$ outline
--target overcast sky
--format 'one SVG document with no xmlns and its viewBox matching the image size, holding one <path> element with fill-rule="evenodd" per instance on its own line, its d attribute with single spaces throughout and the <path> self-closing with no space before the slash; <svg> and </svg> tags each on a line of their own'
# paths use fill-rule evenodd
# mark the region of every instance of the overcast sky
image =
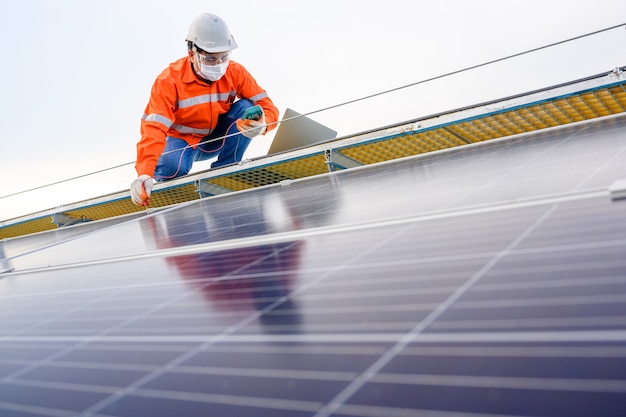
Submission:
<svg viewBox="0 0 626 417">
<path fill-rule="evenodd" d="M 623 27 L 427 83 L 418 82 L 626 22 L 626 3 L 622 0 L 528 0 L 524 2 L 500 0 L 377 1 L 361 0 L 314 0 L 218 1 L 174 0 L 0 0 L 0 95 L 1 152 L 0 175 L 0 221 L 126 189 L 137 175 L 133 168 L 140 121 L 154 78 L 171 62 L 186 55 L 185 37 L 192 17 L 201 12 L 215 12 L 227 22 L 239 45 L 231 58 L 243 64 L 270 95 L 282 114 L 287 106 L 304 114 L 413 83 L 413 87 L 311 115 L 339 132 L 340 136 L 578 79 L 626 65 L 626 31 Z M 244 157 L 251 158 L 265 155 L 272 137 L 256 137 Z M 105 173 L 7 198 L 3 196 L 100 170 Z M 210 162 L 196 164 L 194 171 L 208 168 Z"/>
</svg>

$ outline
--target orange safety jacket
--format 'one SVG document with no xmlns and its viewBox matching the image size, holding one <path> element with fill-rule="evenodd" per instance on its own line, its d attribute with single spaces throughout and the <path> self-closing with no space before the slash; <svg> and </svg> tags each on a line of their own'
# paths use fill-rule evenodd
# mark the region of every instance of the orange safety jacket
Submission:
<svg viewBox="0 0 626 417">
<path fill-rule="evenodd" d="M 231 60 L 224 76 L 215 82 L 203 81 L 195 75 L 190 58 L 187 56 L 172 63 L 159 75 L 153 85 L 150 98 L 141 121 L 141 138 L 137 145 L 137 158 L 135 166 L 138 175 L 146 174 L 153 176 L 159 158 L 165 148 L 167 135 L 187 141 L 195 149 L 196 145 L 216 127 L 219 115 L 227 113 L 232 103 L 238 98 L 244 98 L 263 107 L 268 131 L 275 128 L 279 113 L 266 91 L 260 87 L 247 70 L 240 64 Z"/>
</svg>

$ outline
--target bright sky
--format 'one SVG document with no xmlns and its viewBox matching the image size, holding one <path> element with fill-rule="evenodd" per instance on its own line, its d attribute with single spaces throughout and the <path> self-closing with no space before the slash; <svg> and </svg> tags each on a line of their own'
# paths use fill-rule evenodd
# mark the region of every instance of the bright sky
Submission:
<svg viewBox="0 0 626 417">
<path fill-rule="evenodd" d="M 200 12 L 215 12 L 226 21 L 239 45 L 232 58 L 245 65 L 283 113 L 287 106 L 303 114 L 417 82 L 413 87 L 312 115 L 311 117 L 337 130 L 341 136 L 583 78 L 626 65 L 626 31 L 623 27 L 427 83 L 418 82 L 626 22 L 626 2 L 619 0 L 532 0 L 517 2 L 501 0 L 378 1 L 364 0 L 267 1 L 133 0 L 1 0 L 0 9 L 1 102 L 0 221 L 127 189 L 136 174 L 133 167 L 140 120 L 155 77 L 171 62 L 186 54 L 185 38 L 191 19 Z M 272 139 L 256 137 L 244 157 L 251 158 L 264 155 Z M 105 169 L 105 173 L 9 197 L 3 196 Z M 194 165 L 194 171 L 208 168 L 210 161 Z"/>
</svg>

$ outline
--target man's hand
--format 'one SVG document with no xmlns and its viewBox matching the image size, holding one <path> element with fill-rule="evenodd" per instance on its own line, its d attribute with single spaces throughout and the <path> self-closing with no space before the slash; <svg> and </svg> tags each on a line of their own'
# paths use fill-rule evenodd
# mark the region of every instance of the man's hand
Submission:
<svg viewBox="0 0 626 417">
<path fill-rule="evenodd" d="M 237 120 L 236 123 L 238 130 L 244 135 L 249 138 L 253 138 L 258 135 L 266 133 L 266 124 L 264 112 L 260 106 L 254 106 L 248 109 L 247 109 L 242 118 Z"/>
<path fill-rule="evenodd" d="M 130 191 L 131 199 L 133 203 L 139 206 L 148 207 L 150 195 L 153 187 L 154 182 L 153 178 L 146 174 L 142 174 L 136 179 L 131 183 Z"/>
</svg>

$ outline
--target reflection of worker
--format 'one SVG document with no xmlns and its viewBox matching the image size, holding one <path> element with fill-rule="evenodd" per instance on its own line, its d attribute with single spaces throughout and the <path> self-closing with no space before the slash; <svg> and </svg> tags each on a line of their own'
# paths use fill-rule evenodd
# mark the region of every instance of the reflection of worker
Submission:
<svg viewBox="0 0 626 417">
<path fill-rule="evenodd" d="M 334 180 L 327 177 L 328 183 L 324 184 L 319 179 L 315 184 L 315 193 L 308 187 L 293 187 L 285 186 L 272 190 L 249 190 L 243 199 L 229 199 L 227 195 L 214 204 L 210 198 L 179 209 L 163 212 L 145 219 L 148 227 L 142 227 L 146 241 L 160 249 L 169 249 L 185 247 L 187 254 L 167 257 L 167 261 L 184 281 L 196 287 L 212 307 L 237 312 L 259 312 L 258 319 L 266 331 L 278 331 L 277 325 L 285 325 L 284 331 L 297 331 L 300 318 L 297 304 L 291 295 L 296 288 L 296 281 L 306 240 L 294 240 L 252 245 L 242 245 L 231 249 L 217 250 L 195 253 L 187 252 L 195 245 L 230 241 L 236 243 L 238 239 L 267 236 L 280 233 L 319 227 L 328 224 L 339 206 L 340 194 L 334 192 Z M 326 197 L 320 199 L 320 193 Z"/>
<path fill-rule="evenodd" d="M 168 257 L 167 262 L 175 268 L 181 278 L 197 288 L 213 307 L 235 312 L 260 312 L 259 322 L 265 326 L 289 325 L 292 332 L 301 320 L 296 303 L 288 297 L 294 289 L 294 280 L 298 270 L 304 241 L 289 241 L 272 244 L 264 244 L 200 253 Z M 268 221 L 263 200 L 249 195 L 245 205 L 228 206 L 222 205 L 202 210 L 203 205 L 198 205 L 196 210 L 187 209 L 181 212 L 163 213 L 158 219 L 150 216 L 146 220 L 150 227 L 145 228 L 146 236 L 157 244 L 159 248 L 186 247 L 191 245 L 265 235 L 276 231 Z"/>
<path fill-rule="evenodd" d="M 137 146 L 136 169 L 139 177 L 131 184 L 131 197 L 134 204 L 147 206 L 154 180 L 158 181 L 171 179 L 187 174 L 191 170 L 193 162 L 218 157 L 211 167 L 217 167 L 240 161 L 252 138 L 274 127 L 278 117 L 278 111 L 268 95 L 242 65 L 230 59 L 231 51 L 238 47 L 224 20 L 213 14 L 205 13 L 196 17 L 191 24 L 186 38 L 188 50 L 187 56 L 172 63 L 157 78 L 153 85 L 150 98 L 141 121 L 141 138 Z"/>
</svg>

